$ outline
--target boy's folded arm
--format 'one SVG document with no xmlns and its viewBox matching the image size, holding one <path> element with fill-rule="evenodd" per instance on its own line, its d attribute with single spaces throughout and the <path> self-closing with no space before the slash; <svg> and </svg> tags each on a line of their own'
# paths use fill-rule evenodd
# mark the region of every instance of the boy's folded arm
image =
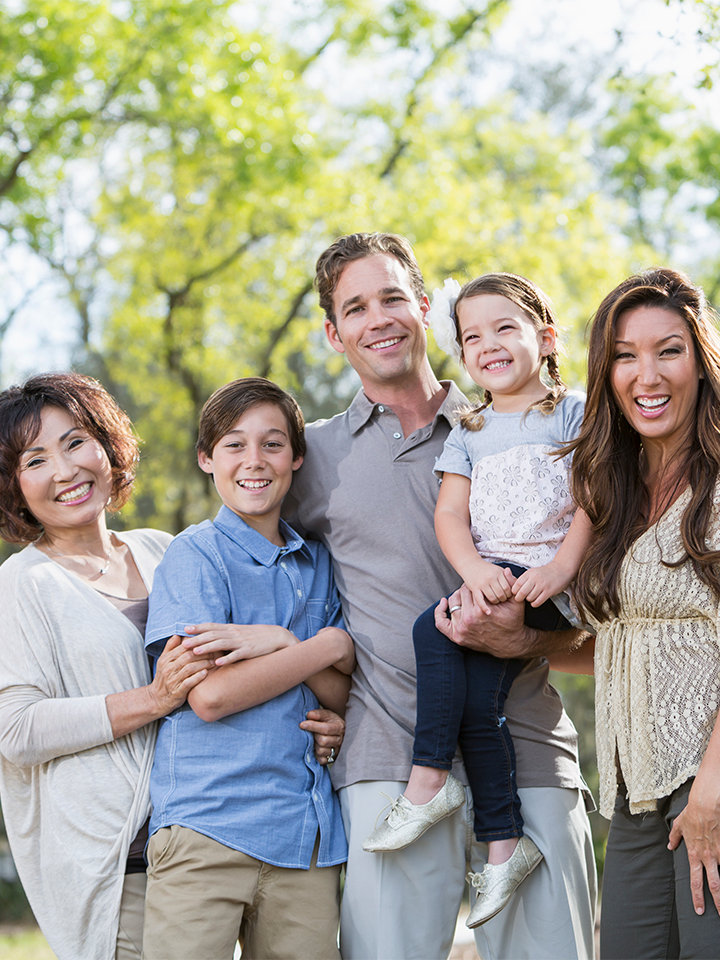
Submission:
<svg viewBox="0 0 720 960">
<path fill-rule="evenodd" d="M 340 635 L 346 645 L 346 655 L 333 665 L 308 678 L 305 682 L 315 695 L 321 705 L 344 717 L 345 708 L 347 703 L 351 682 L 351 675 L 355 665 L 354 645 L 349 635 L 345 630 L 335 627 L 327 627 L 320 630 L 316 636 L 327 639 L 335 635 Z"/>
<path fill-rule="evenodd" d="M 348 639 L 345 631 L 334 628 L 323 628 L 318 634 L 305 641 L 263 656 L 228 664 L 211 671 L 202 683 L 191 692 L 187 702 L 201 719 L 210 722 L 268 701 L 336 664 L 346 665 L 348 658 Z"/>
</svg>

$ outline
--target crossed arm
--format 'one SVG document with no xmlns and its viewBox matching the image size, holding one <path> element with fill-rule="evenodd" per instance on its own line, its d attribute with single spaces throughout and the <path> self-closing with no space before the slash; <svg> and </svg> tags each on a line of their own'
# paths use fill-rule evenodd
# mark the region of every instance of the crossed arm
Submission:
<svg viewBox="0 0 720 960">
<path fill-rule="evenodd" d="M 248 649 L 248 627 L 233 631 L 237 625 L 202 624 L 195 628 L 194 635 L 184 642 L 202 656 L 212 656 L 214 650 L 232 648 L 233 633 L 246 659 L 233 658 L 232 654 L 217 658 L 224 662 L 211 670 L 203 682 L 193 689 L 188 697 L 189 704 L 201 719 L 210 722 L 270 700 L 300 683 L 306 683 L 325 707 L 341 715 L 344 711 L 355 661 L 352 642 L 346 631 L 336 627 L 323 627 L 316 635 L 301 643 L 283 628 L 270 627 L 256 631 L 252 653 Z"/>
</svg>

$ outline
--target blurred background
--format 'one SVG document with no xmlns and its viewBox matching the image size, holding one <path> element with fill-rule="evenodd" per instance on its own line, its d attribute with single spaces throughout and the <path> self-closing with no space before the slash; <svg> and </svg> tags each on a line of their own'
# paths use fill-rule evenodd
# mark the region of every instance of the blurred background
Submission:
<svg viewBox="0 0 720 960">
<path fill-rule="evenodd" d="M 198 410 L 212 391 L 233 377 L 266 375 L 296 394 L 309 421 L 343 410 L 359 385 L 354 375 L 326 343 L 312 282 L 316 257 L 337 235 L 359 231 L 398 231 L 413 242 L 429 291 L 451 275 L 462 281 L 494 269 L 524 274 L 540 284 L 556 304 L 564 342 L 561 370 L 570 386 L 585 385 L 585 326 L 604 295 L 627 274 L 661 262 L 688 271 L 717 306 L 720 292 L 720 4 L 698 0 L 536 0 L 289 0 L 2 0 L 0 15 L 0 387 L 36 372 L 73 368 L 99 378 L 131 415 L 144 445 L 136 496 L 113 525 L 149 525 L 175 532 L 216 512 L 215 495 L 193 458 Z M 580 734 L 583 771 L 595 786 L 592 679 L 554 676 Z M 0 923 L 28 915 L 5 845 L 0 852 Z M 470 386 L 462 371 L 430 342 L 431 358 L 437 374 Z M 598 863 L 602 867 L 606 823 L 593 815 Z"/>
</svg>

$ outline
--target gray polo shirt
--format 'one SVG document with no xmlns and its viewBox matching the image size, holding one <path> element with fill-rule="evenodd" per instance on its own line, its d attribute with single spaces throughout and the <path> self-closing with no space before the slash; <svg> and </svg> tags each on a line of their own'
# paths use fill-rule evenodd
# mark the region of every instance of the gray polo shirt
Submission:
<svg viewBox="0 0 720 960">
<path fill-rule="evenodd" d="M 357 659 L 346 715 L 345 743 L 331 772 L 336 789 L 363 780 L 406 780 L 410 772 L 416 709 L 416 669 L 411 629 L 420 613 L 459 586 L 459 578 L 440 550 L 434 531 L 434 510 L 440 484 L 432 471 L 460 408 L 468 402 L 456 385 L 447 381 L 447 397 L 432 422 L 404 439 L 399 420 L 389 407 L 370 402 L 361 389 L 346 412 L 307 427 L 308 453 L 287 497 L 283 511 L 303 530 L 322 541 L 331 553 L 345 621 L 355 643 Z M 555 690 L 547 683 L 547 661 L 531 660 L 514 683 L 505 710 L 516 748 L 518 786 L 547 786 L 584 787 L 577 762 L 576 733 Z"/>
</svg>

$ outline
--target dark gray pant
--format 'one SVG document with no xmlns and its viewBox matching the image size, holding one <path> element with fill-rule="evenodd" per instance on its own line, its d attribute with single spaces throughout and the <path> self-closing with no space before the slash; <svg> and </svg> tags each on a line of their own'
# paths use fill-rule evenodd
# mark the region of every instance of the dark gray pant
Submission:
<svg viewBox="0 0 720 960">
<path fill-rule="evenodd" d="M 712 960 L 720 957 L 720 917 L 705 882 L 705 913 L 699 917 L 692 906 L 689 863 L 684 842 L 673 852 L 666 848 L 673 820 L 686 807 L 692 779 L 658 802 L 658 811 L 642 814 L 631 814 L 624 794 L 617 799 L 608 840 L 603 883 L 600 941 L 601 960 L 669 960 L 673 958 Z"/>
</svg>

